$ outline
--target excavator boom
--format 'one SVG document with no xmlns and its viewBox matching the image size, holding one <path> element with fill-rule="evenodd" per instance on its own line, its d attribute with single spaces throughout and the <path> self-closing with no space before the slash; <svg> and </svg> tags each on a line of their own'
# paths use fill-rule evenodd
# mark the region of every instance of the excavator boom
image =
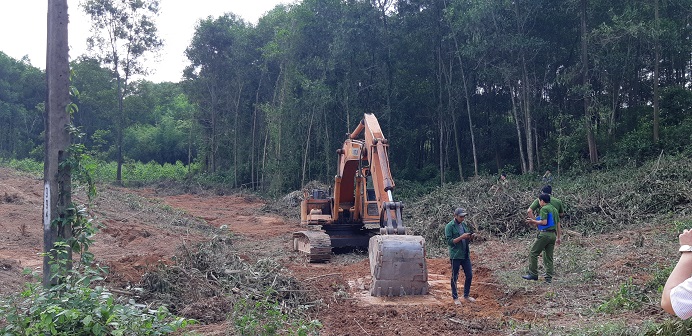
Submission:
<svg viewBox="0 0 692 336">
<path fill-rule="evenodd" d="M 403 203 L 394 201 L 392 193 L 395 186 L 389 166 L 388 148 L 390 144 L 383 134 L 376 117 L 372 114 L 365 114 L 363 119 L 346 138 L 341 148 L 337 150 L 338 164 L 333 191 L 312 190 L 301 203 L 301 222 L 308 230 L 294 233 L 294 249 L 308 254 L 311 262 L 328 262 L 332 248 L 368 248 L 373 281 L 369 289 L 372 296 L 419 295 L 428 294 L 426 254 L 424 237 L 410 235 L 402 220 Z"/>
</svg>

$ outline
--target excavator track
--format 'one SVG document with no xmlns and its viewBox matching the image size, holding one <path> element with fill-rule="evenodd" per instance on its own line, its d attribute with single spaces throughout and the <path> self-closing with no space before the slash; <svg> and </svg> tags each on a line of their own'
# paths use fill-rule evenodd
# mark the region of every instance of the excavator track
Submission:
<svg viewBox="0 0 692 336">
<path fill-rule="evenodd" d="M 322 231 L 316 231 L 311 230 L 307 231 L 293 232 L 293 239 L 294 251 L 299 251 L 307 254 L 311 263 L 316 262 L 328 262 L 331 258 L 331 241 L 329 235 Z"/>
</svg>

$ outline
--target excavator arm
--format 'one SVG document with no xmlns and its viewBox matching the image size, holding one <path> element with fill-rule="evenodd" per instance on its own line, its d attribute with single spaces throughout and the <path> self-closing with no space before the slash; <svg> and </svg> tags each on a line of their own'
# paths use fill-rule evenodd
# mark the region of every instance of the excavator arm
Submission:
<svg viewBox="0 0 692 336">
<path fill-rule="evenodd" d="M 407 230 L 402 221 L 402 203 L 394 200 L 392 192 L 395 186 L 389 165 L 388 147 L 390 142 L 383 135 L 376 117 L 372 114 L 365 114 L 362 124 L 369 165 L 379 209 L 380 235 L 371 237 L 369 243 L 369 257 L 372 280 L 369 293 L 374 296 L 390 296 L 423 295 L 428 293 L 427 268 L 424 237 L 420 236 L 409 235 Z M 360 126 L 351 134 L 351 139 L 356 134 Z"/>
<path fill-rule="evenodd" d="M 374 186 L 374 192 L 379 213 L 380 234 L 406 234 L 406 230 L 401 217 L 403 206 L 401 202 L 394 202 L 392 192 L 395 186 L 389 166 L 388 141 L 383 135 L 376 117 L 372 114 L 365 114 L 362 121 L 353 132 L 349 135 L 349 139 L 356 140 L 364 133 L 364 145 L 366 149 L 363 151 L 362 160 L 367 162 L 368 171 L 372 176 L 372 182 Z"/>
<path fill-rule="evenodd" d="M 301 221 L 309 230 L 294 233 L 294 249 L 309 254 L 311 263 L 329 261 L 332 247 L 368 247 L 372 279 L 370 293 L 374 296 L 424 295 L 428 293 L 425 241 L 423 237 L 410 235 L 402 220 L 403 203 L 394 200 L 393 193 L 395 186 L 389 166 L 389 142 L 384 136 L 376 117 L 372 114 L 365 114 L 363 119 L 346 138 L 342 147 L 337 150 L 338 162 L 332 197 L 327 197 L 320 191 L 314 191 L 301 202 Z"/>
</svg>

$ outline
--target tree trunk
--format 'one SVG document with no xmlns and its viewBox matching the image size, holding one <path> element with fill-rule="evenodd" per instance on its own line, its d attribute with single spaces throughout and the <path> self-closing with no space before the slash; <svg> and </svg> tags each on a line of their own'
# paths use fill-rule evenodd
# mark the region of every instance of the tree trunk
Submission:
<svg viewBox="0 0 692 336">
<path fill-rule="evenodd" d="M 521 86 L 522 104 L 524 114 L 525 124 L 525 131 L 527 146 L 526 144 L 528 165 L 527 170 L 529 172 L 534 172 L 534 161 L 532 128 L 531 127 L 532 123 L 530 103 L 529 97 L 528 78 L 524 57 L 522 54 L 522 82 Z"/>
<path fill-rule="evenodd" d="M 305 186 L 306 173 L 307 169 L 307 165 L 310 147 L 310 140 L 312 127 L 315 113 L 316 113 L 313 106 L 313 110 L 310 115 L 310 119 L 308 125 L 307 132 L 305 140 L 305 145 L 302 165 L 301 182 L 301 188 Z"/>
<path fill-rule="evenodd" d="M 71 173 L 68 165 L 60 165 L 68 156 L 67 152 L 71 141 L 68 126 L 70 119 L 66 109 L 70 101 L 69 92 L 70 80 L 68 37 L 68 9 L 67 0 L 53 0 L 48 2 L 47 35 L 47 62 L 46 66 L 47 94 L 45 117 L 44 193 L 43 216 L 44 239 L 43 246 L 43 274 L 42 283 L 46 287 L 56 284 L 57 280 L 51 266 L 53 259 L 64 258 L 67 263 L 59 264 L 71 269 L 72 252 L 70 248 L 66 247 L 68 253 L 63 255 L 57 254 L 53 247 L 56 241 L 71 238 L 71 225 L 67 223 L 60 223 L 56 220 L 65 215 L 71 202 Z"/>
<path fill-rule="evenodd" d="M 124 93 L 123 93 L 121 77 L 118 73 L 117 61 L 114 63 L 116 64 L 115 68 L 118 94 L 118 116 L 116 119 L 118 124 L 116 133 L 117 139 L 117 165 L 116 180 L 116 184 L 122 185 L 122 170 L 123 158 L 122 147 L 124 127 L 123 102 Z"/>
<path fill-rule="evenodd" d="M 258 84 L 255 95 L 255 102 L 253 110 L 252 119 L 252 140 L 250 152 L 250 163 L 251 181 L 253 185 L 253 189 L 256 189 L 259 181 L 259 173 L 255 171 L 255 164 L 256 158 L 255 154 L 257 150 L 256 147 L 256 137 L 258 136 L 257 127 L 258 120 L 257 122 L 259 107 L 259 99 L 260 91 L 262 84 L 262 79 L 265 77 L 262 75 L 259 79 Z"/>
<path fill-rule="evenodd" d="M 328 110 L 323 106 L 321 106 L 321 112 L 324 118 L 323 122 L 324 130 L 324 149 L 325 171 L 330 172 L 336 171 L 336 168 L 331 167 L 332 158 L 333 148 L 331 144 L 331 138 L 329 130 L 329 125 L 331 125 L 328 119 Z"/>
<path fill-rule="evenodd" d="M 659 142 L 659 87 L 660 65 L 660 48 L 660 27 L 659 4 L 659 0 L 654 0 L 655 8 L 655 25 L 656 29 L 654 33 L 655 35 L 655 50 L 654 67 L 653 90 L 653 139 L 654 143 Z"/>
<path fill-rule="evenodd" d="M 521 162 L 522 172 L 524 174 L 528 172 L 526 161 L 524 153 L 520 121 L 518 114 L 518 110 L 515 96 L 515 90 L 513 86 L 509 84 L 512 105 L 512 109 L 511 109 L 515 122 L 518 140 L 518 144 Z"/>
<path fill-rule="evenodd" d="M 191 170 L 192 152 L 191 147 L 192 149 L 193 130 L 193 126 L 192 128 L 193 123 L 191 119 L 188 137 L 187 159 L 188 170 L 188 174 L 189 172 L 190 174 Z"/>
<path fill-rule="evenodd" d="M 528 69 L 527 71 L 525 52 L 523 46 L 519 46 L 519 54 L 521 61 L 521 85 L 520 89 L 521 95 L 521 106 L 524 113 L 525 124 L 524 122 L 525 131 L 527 156 L 528 165 L 527 172 L 534 172 L 533 140 L 531 124 L 532 125 L 530 98 L 530 88 L 528 78 Z M 514 1 L 514 8 L 516 20 L 516 31 L 519 36 L 523 36 L 525 34 L 522 23 L 520 20 L 519 1 Z"/>
<path fill-rule="evenodd" d="M 540 169 L 541 165 L 540 160 L 538 140 L 537 131 L 536 127 L 534 124 L 533 129 L 534 139 L 536 163 L 536 168 L 539 169 Z"/>
<path fill-rule="evenodd" d="M 264 141 L 262 157 L 261 174 L 262 175 L 258 176 L 261 187 L 262 185 L 262 190 L 266 190 L 265 183 L 265 179 L 266 165 L 268 149 L 269 139 L 269 129 L 267 128 L 265 132 L 265 136 Z"/>
<path fill-rule="evenodd" d="M 472 147 L 472 152 L 474 164 L 474 176 L 478 177 L 478 163 L 475 142 L 474 128 L 473 124 L 471 111 L 470 104 L 470 98 L 467 86 L 467 80 L 465 75 L 464 64 L 462 60 L 458 44 L 457 38 L 455 34 L 453 34 L 453 39 L 455 44 L 456 50 L 456 54 L 458 61 L 460 65 L 464 95 L 465 99 L 469 125 Z"/>
<path fill-rule="evenodd" d="M 583 101 L 584 99 L 585 129 L 587 136 L 587 141 L 589 152 L 590 162 L 593 164 L 598 162 L 598 156 L 594 132 L 593 133 L 592 113 L 590 106 L 590 99 L 589 94 L 590 90 L 589 86 L 588 63 L 588 52 L 587 29 L 586 21 L 587 11 L 587 0 L 581 0 L 581 42 L 582 50 L 581 54 L 584 94 Z"/>
<path fill-rule="evenodd" d="M 234 122 L 233 151 L 234 181 L 234 187 L 238 187 L 238 157 L 239 147 L 238 143 L 239 121 L 239 108 L 242 94 L 243 86 L 239 82 L 239 86 L 234 108 L 235 109 Z"/>
<path fill-rule="evenodd" d="M 458 132 L 459 134 L 458 126 L 457 128 L 456 118 L 452 115 L 452 120 L 454 136 L 456 153 L 457 159 L 457 164 L 459 173 L 459 177 L 460 181 L 464 181 L 462 165 L 461 147 Z"/>
<path fill-rule="evenodd" d="M 212 173 L 216 171 L 216 154 L 218 145 L 217 142 L 217 119 L 216 121 L 218 99 L 216 89 L 216 83 L 212 83 L 209 85 L 210 99 L 211 97 L 210 118 L 210 142 L 208 158 L 208 170 Z"/>
<path fill-rule="evenodd" d="M 451 80 L 451 75 L 448 75 L 442 58 L 442 53 L 440 48 L 438 45 L 436 56 L 437 54 L 437 78 L 438 82 L 437 99 L 438 99 L 437 108 L 438 135 L 438 157 L 440 185 L 444 185 L 445 181 L 444 145 L 444 140 L 443 123 L 447 120 L 443 116 L 443 93 L 445 85 L 445 80 L 442 78 L 447 78 L 448 101 L 448 109 L 451 103 L 449 95 L 449 87 Z"/>
<path fill-rule="evenodd" d="M 562 121 L 563 119 L 561 115 L 560 120 L 558 140 L 557 153 L 557 177 L 559 180 L 561 172 L 560 170 L 561 168 L 560 162 L 561 164 L 561 152 L 563 137 L 563 135 L 562 130 L 563 132 Z"/>
</svg>

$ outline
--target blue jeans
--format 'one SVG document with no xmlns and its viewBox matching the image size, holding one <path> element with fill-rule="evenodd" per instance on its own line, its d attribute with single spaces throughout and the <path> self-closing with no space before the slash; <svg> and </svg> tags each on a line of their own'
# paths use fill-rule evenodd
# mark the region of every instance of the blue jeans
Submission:
<svg viewBox="0 0 692 336">
<path fill-rule="evenodd" d="M 471 262 L 469 257 L 465 259 L 450 259 L 452 268 L 451 287 L 452 295 L 453 299 L 458 299 L 457 283 L 460 267 L 463 269 L 465 277 L 464 290 L 464 297 L 468 297 L 470 293 L 470 289 L 472 280 L 472 267 Z"/>
</svg>

